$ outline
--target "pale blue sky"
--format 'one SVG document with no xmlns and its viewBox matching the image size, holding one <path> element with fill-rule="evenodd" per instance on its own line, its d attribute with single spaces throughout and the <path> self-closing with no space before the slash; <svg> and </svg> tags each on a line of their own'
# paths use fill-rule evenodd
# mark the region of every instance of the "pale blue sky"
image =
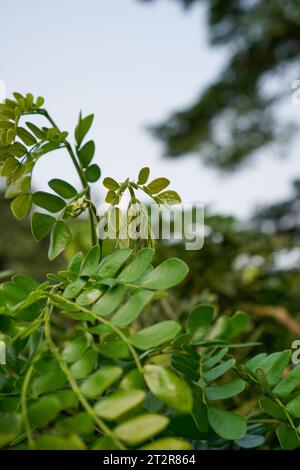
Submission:
<svg viewBox="0 0 300 470">
<path fill-rule="evenodd" d="M 289 182 L 298 174 L 297 156 L 284 161 L 271 157 L 257 159 L 250 167 L 231 176 L 223 176 L 204 167 L 195 155 L 174 161 L 161 158 L 162 146 L 144 129 L 147 124 L 160 122 L 172 112 L 191 103 L 201 90 L 217 73 L 226 59 L 225 50 L 211 50 L 208 46 L 203 10 L 198 6 L 185 15 L 180 7 L 167 0 L 149 5 L 133 0 L 55 0 L 47 3 L 36 0 L 10 0 L 1 4 L 0 55 L 1 59 L 0 78 L 6 82 L 8 95 L 13 91 L 28 92 L 44 96 L 49 109 L 63 130 L 70 130 L 75 124 L 80 108 L 86 113 L 95 112 L 95 121 L 92 134 L 97 143 L 97 161 L 101 166 L 103 176 L 113 176 L 120 180 L 135 176 L 141 167 L 147 165 L 153 169 L 153 176 L 168 176 L 172 181 L 172 187 L 180 192 L 185 202 L 201 202 L 223 212 L 245 216 L 257 203 L 277 200 L 289 194 Z M 60 154 L 51 154 L 40 161 L 34 180 L 36 186 L 46 188 L 46 180 L 62 171 L 72 181 L 76 181 L 72 168 L 67 159 Z M 95 185 L 95 190 L 101 191 L 100 186 Z"/>
</svg>

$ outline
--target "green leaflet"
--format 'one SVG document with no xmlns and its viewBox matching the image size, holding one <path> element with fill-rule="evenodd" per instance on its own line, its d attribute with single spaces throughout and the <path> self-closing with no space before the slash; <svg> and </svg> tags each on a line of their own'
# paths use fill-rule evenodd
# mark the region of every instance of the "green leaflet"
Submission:
<svg viewBox="0 0 300 470">
<path fill-rule="evenodd" d="M 140 331 L 129 337 L 130 342 L 137 348 L 142 350 L 146 350 L 151 348 L 156 347 L 169 341 L 173 339 L 179 333 L 181 329 L 180 324 L 174 321 L 164 321 Z"/>
<path fill-rule="evenodd" d="M 60 196 L 67 199 L 74 198 L 77 194 L 77 192 L 75 188 L 70 184 L 63 180 L 59 179 L 53 179 L 48 182 L 49 187 L 54 191 Z"/>
<path fill-rule="evenodd" d="M 97 403 L 94 408 L 97 415 L 106 420 L 110 421 L 114 421 L 118 419 L 123 415 L 132 410 L 140 406 L 143 402 L 145 398 L 145 392 L 142 390 L 127 389 L 129 390 L 120 390 L 112 394 L 107 398 Z"/>
<path fill-rule="evenodd" d="M 153 442 L 142 447 L 141 450 L 191 450 L 191 444 L 184 440 L 172 437 L 165 437 L 167 438 L 162 438 Z"/>
<path fill-rule="evenodd" d="M 296 418 L 300 418 L 300 395 L 299 395 L 295 397 L 295 398 L 288 402 L 288 403 L 285 408 L 292 416 Z"/>
<path fill-rule="evenodd" d="M 50 193 L 40 191 L 33 194 L 32 199 L 34 204 L 53 213 L 59 212 L 60 211 L 65 208 L 66 204 L 64 200 L 61 198 L 57 196 Z"/>
<path fill-rule="evenodd" d="M 197 305 L 192 311 L 189 315 L 187 322 L 187 331 L 194 336 L 198 337 L 202 337 L 207 330 L 213 318 L 214 312 L 214 307 L 210 305 Z"/>
<path fill-rule="evenodd" d="M 121 327 L 124 327 L 130 324 L 135 320 L 145 307 L 153 298 L 154 294 L 150 291 L 144 290 L 139 291 L 132 294 L 128 301 L 119 309 L 111 319 L 112 323 Z"/>
<path fill-rule="evenodd" d="M 232 440 L 240 439 L 245 435 L 247 427 L 246 420 L 245 418 L 234 413 L 226 411 L 222 409 L 208 406 L 208 420 L 210 425 L 216 433 L 220 436 L 225 439 Z"/>
<path fill-rule="evenodd" d="M 21 430 L 21 420 L 20 415 L 16 414 L 10 414 L 6 415 L 0 416 L 0 448 L 4 447 L 5 446 L 11 442 L 17 436 Z"/>
<path fill-rule="evenodd" d="M 71 231 L 66 224 L 62 221 L 57 221 L 52 228 L 49 248 L 48 255 L 49 259 L 52 260 L 56 258 L 59 254 L 65 250 L 71 241 L 72 237 Z"/>
<path fill-rule="evenodd" d="M 97 358 L 96 354 L 92 349 L 88 349 L 78 361 L 72 364 L 73 365 L 69 368 L 73 376 L 77 379 L 82 379 L 92 372 L 96 364 Z"/>
<path fill-rule="evenodd" d="M 278 396 L 283 398 L 288 396 L 296 387 L 300 382 L 300 364 L 299 364 L 293 368 L 276 386 L 273 390 L 273 393 Z"/>
<path fill-rule="evenodd" d="M 129 257 L 132 253 L 131 249 L 124 248 L 116 251 L 110 255 L 105 257 L 100 264 L 97 274 L 103 278 L 110 278 L 114 276 Z"/>
<path fill-rule="evenodd" d="M 122 374 L 122 368 L 116 366 L 110 365 L 106 365 L 108 366 L 103 366 L 96 372 L 88 377 L 81 385 L 81 390 L 83 394 L 89 398 L 94 398 L 99 397 L 115 382 L 119 379 Z"/>
<path fill-rule="evenodd" d="M 143 287 L 151 289 L 167 289 L 176 285 L 180 283 L 186 276 L 188 272 L 188 268 L 186 264 L 182 261 L 176 258 L 170 258 L 162 263 L 145 277 L 141 283 Z"/>
<path fill-rule="evenodd" d="M 193 404 L 193 400 L 190 388 L 185 381 L 166 368 L 154 365 L 146 365 L 144 369 L 145 370 L 144 377 L 147 385 L 153 394 L 160 400 L 172 408 L 174 408 L 182 413 L 187 413 L 191 412 Z"/>
<path fill-rule="evenodd" d="M 100 254 L 100 249 L 98 245 L 96 245 L 91 248 L 88 253 L 82 264 L 81 270 L 80 271 L 80 275 L 83 276 L 89 276 L 95 274 L 97 270 L 99 264 Z"/>
<path fill-rule="evenodd" d="M 281 447 L 286 450 L 292 450 L 298 448 L 300 445 L 300 440 L 299 436 L 295 430 L 291 427 L 287 425 L 283 424 L 281 424 L 277 429 L 276 431 Z"/>
<path fill-rule="evenodd" d="M 124 285 L 118 285 L 109 289 L 94 305 L 92 309 L 92 312 L 98 315 L 105 316 L 109 315 L 119 306 L 123 299 L 126 290 Z"/>
<path fill-rule="evenodd" d="M 85 446 L 83 442 L 79 437 L 75 435 L 68 437 L 57 435 L 49 434 L 45 434 L 38 438 L 35 442 L 34 448 L 37 450 L 84 450 Z"/>
<path fill-rule="evenodd" d="M 205 392 L 206 398 L 210 401 L 221 400 L 225 399 L 230 398 L 240 393 L 244 390 L 245 386 L 245 382 L 238 378 L 226 383 L 205 388 Z"/>
<path fill-rule="evenodd" d="M 204 379 L 208 382 L 214 381 L 215 380 L 223 375 L 232 368 L 232 366 L 236 363 L 235 359 L 228 359 L 228 360 L 209 370 L 204 373 Z"/>
<path fill-rule="evenodd" d="M 115 432 L 119 439 L 131 446 L 139 445 L 154 436 L 161 432 L 167 426 L 169 421 L 167 417 L 161 415 L 155 414 L 143 414 L 126 422 L 121 424 L 115 428 Z"/>
<path fill-rule="evenodd" d="M 38 396 L 49 392 L 53 392 L 64 387 L 66 385 L 67 379 L 64 373 L 58 370 L 54 370 L 56 371 L 51 371 L 39 377 L 35 378 L 32 384 L 32 390 L 34 395 Z"/>
<path fill-rule="evenodd" d="M 150 265 L 154 255 L 154 250 L 151 248 L 144 248 L 136 255 L 134 257 L 132 261 L 129 265 L 124 268 L 118 277 L 119 280 L 123 282 L 132 283 L 141 277 L 146 270 Z"/>
<path fill-rule="evenodd" d="M 55 218 L 49 215 L 41 213 L 36 212 L 32 214 L 31 227 L 32 233 L 36 241 L 40 241 L 42 239 L 50 232 L 52 228 L 55 223 Z"/>
<path fill-rule="evenodd" d="M 84 412 L 80 412 L 74 416 L 68 417 L 59 421 L 55 426 L 57 431 L 65 435 L 67 434 L 71 435 L 75 434 L 82 435 L 87 434 L 92 432 L 95 426 L 93 420 L 88 413 Z"/>
</svg>

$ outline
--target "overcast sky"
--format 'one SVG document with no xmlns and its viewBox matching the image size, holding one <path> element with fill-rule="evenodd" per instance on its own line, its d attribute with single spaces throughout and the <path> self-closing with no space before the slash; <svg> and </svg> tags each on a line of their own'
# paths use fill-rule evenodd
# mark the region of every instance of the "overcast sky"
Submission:
<svg viewBox="0 0 300 470">
<path fill-rule="evenodd" d="M 198 6 L 185 15 L 179 6 L 166 0 L 148 5 L 134 0 L 53 0 L 46 2 L 35 0 L 11 0 L 1 4 L 0 55 L 0 80 L 5 81 L 8 95 L 13 91 L 28 92 L 44 96 L 49 109 L 63 130 L 70 130 L 75 125 L 80 108 L 85 114 L 95 112 L 95 120 L 92 134 L 97 144 L 97 161 L 101 167 L 103 176 L 113 176 L 121 181 L 128 176 L 134 177 L 142 166 L 151 166 L 154 176 L 168 176 L 172 181 L 172 188 L 178 190 L 185 202 L 201 202 L 219 211 L 245 216 L 259 203 L 274 201 L 290 194 L 290 182 L 299 172 L 298 156 L 283 161 L 272 156 L 256 160 L 251 166 L 233 175 L 225 176 L 203 166 L 198 156 L 190 156 L 175 161 L 162 158 L 162 146 L 145 129 L 146 124 L 160 123 L 173 111 L 192 103 L 206 84 L 214 78 L 226 60 L 225 50 L 213 50 L 208 47 L 204 11 Z M 34 179 L 35 186 L 45 189 L 47 180 L 51 177 L 65 174 L 71 183 L 77 181 L 67 157 L 59 153 L 46 156 L 39 162 Z M 98 183 L 94 191 L 102 191 Z"/>
</svg>

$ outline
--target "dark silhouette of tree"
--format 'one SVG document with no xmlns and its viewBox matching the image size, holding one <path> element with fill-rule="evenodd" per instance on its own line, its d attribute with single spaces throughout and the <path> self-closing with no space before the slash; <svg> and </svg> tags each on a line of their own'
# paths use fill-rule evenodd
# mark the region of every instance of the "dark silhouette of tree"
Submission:
<svg viewBox="0 0 300 470">
<path fill-rule="evenodd" d="M 172 0 L 188 8 L 197 3 L 206 4 L 209 37 L 212 47 L 226 47 L 230 53 L 228 62 L 216 80 L 207 87 L 193 105 L 171 115 L 167 121 L 152 128 L 153 133 L 163 142 L 166 156 L 177 157 L 196 151 L 206 163 L 227 170 L 234 169 L 249 158 L 255 151 L 266 147 L 270 144 L 285 139 L 294 128 L 288 121 L 283 122 L 276 111 L 278 106 L 292 91 L 292 80 L 299 78 L 293 74 L 285 84 L 282 80 L 291 69 L 300 65 L 300 6 L 298 0 Z M 153 0 L 140 0 L 148 3 Z"/>
</svg>

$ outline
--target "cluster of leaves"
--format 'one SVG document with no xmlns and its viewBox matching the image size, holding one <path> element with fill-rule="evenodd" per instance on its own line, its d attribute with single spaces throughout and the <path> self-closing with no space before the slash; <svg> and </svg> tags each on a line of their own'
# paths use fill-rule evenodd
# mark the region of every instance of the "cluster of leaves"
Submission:
<svg viewBox="0 0 300 470">
<path fill-rule="evenodd" d="M 300 447 L 300 365 L 289 370 L 290 350 L 268 354 L 262 353 L 246 361 L 240 360 L 237 353 L 244 348 L 256 347 L 257 343 L 238 343 L 234 342 L 248 327 L 248 316 L 241 311 L 228 315 L 218 315 L 214 307 L 204 304 L 196 305 L 182 324 L 172 318 L 141 327 L 141 318 L 157 301 L 166 301 L 167 289 L 177 286 L 187 275 L 188 268 L 185 262 L 175 257 L 168 258 L 157 266 L 153 266 L 154 249 L 150 247 L 137 251 L 130 248 L 118 249 L 104 258 L 97 239 L 85 257 L 80 251 L 70 261 L 66 270 L 48 276 L 48 280 L 40 285 L 30 277 L 18 274 L 0 286 L 0 333 L 6 347 L 6 363 L 0 368 L 0 447 L 12 449 L 125 449 L 254 448 L 260 447 L 276 432 L 283 449 Z M 43 128 L 37 128 L 47 136 L 28 147 L 29 139 L 22 157 L 15 155 L 13 149 L 23 145 L 16 138 L 24 139 L 25 133 L 19 130 L 19 114 L 43 114 L 50 122 L 54 122 L 42 105 L 42 100 L 15 94 L 16 101 L 7 100 L 1 108 L 1 172 L 11 162 L 13 172 L 6 175 L 9 188 L 16 187 L 11 210 L 21 219 L 34 204 L 52 213 L 59 213 L 58 219 L 43 213 L 33 213 L 32 230 L 38 240 L 51 231 L 49 258 L 53 258 L 66 248 L 71 236 L 64 220 L 79 215 L 86 207 L 89 211 L 92 240 L 96 236 L 95 227 L 98 217 L 90 197 L 90 183 L 101 177 L 99 168 L 91 163 L 94 153 L 94 143 L 81 144 L 92 123 L 92 116 L 80 119 L 75 131 L 75 152 L 55 124 L 57 140 Z M 24 177 L 31 179 L 32 170 L 41 148 L 50 144 L 66 148 L 81 179 L 83 190 L 80 194 L 64 180 L 51 180 L 50 187 L 57 193 L 31 193 L 31 187 L 19 186 Z M 167 200 L 161 195 L 169 182 L 161 178 L 148 183 L 149 169 L 143 168 L 136 183 L 128 180 L 124 189 L 112 179 L 105 179 L 104 184 L 109 190 L 109 202 L 114 206 L 127 187 L 133 200 L 137 200 L 134 190 L 141 189 L 159 203 Z M 243 409 L 243 396 L 254 388 L 260 399 L 255 408 L 249 412 Z M 173 194 L 167 202 L 180 202 L 177 192 L 165 191 Z M 19 197 L 29 200 L 24 210 Z M 48 228 L 49 216 L 53 221 Z"/>
<path fill-rule="evenodd" d="M 100 247 L 94 246 L 84 259 L 80 252 L 74 256 L 66 270 L 49 276 L 50 282 L 39 285 L 30 278 L 18 275 L 0 287 L 1 327 L 7 348 L 7 362 L 1 374 L 0 416 L 0 442 L 2 447 L 44 449 L 119 449 L 140 447 L 144 449 L 186 449 L 200 445 L 205 440 L 210 447 L 233 444 L 239 447 L 255 447 L 263 445 L 266 438 L 252 423 L 269 423 L 269 432 L 275 427 L 281 446 L 287 449 L 299 447 L 300 394 L 294 391 L 300 382 L 300 365 L 281 378 L 290 360 L 290 350 L 269 355 L 259 354 L 243 364 L 234 359 L 234 350 L 252 345 L 231 343 L 248 325 L 248 316 L 240 311 L 231 316 L 222 315 L 216 321 L 214 307 L 200 304 L 189 314 L 183 332 L 181 325 L 173 320 L 163 321 L 143 329 L 137 329 L 137 319 L 147 305 L 164 295 L 164 290 L 176 285 L 186 276 L 188 269 L 185 263 L 175 258 L 167 260 L 153 269 L 151 262 L 154 254 L 154 249 L 146 248 L 133 255 L 131 249 L 120 249 L 100 261 Z M 263 412 L 249 417 L 234 412 L 239 394 L 243 392 L 246 386 L 258 387 L 261 395 L 260 406 Z M 53 338 L 53 328 L 58 328 L 61 318 L 70 322 L 70 336 L 56 344 Z"/>
<path fill-rule="evenodd" d="M 6 178 L 7 188 L 5 195 L 6 199 L 12 199 L 11 208 L 14 215 L 18 220 L 22 220 L 30 213 L 32 206 L 44 209 L 44 212 L 33 211 L 31 220 L 33 237 L 38 241 L 42 239 L 51 231 L 51 240 L 49 250 L 49 260 L 55 259 L 70 243 L 72 236 L 71 232 L 66 222 L 69 218 L 75 218 L 88 208 L 92 224 L 93 241 L 95 241 L 95 211 L 90 199 L 89 183 L 97 182 L 101 175 L 100 169 L 97 164 L 92 163 L 95 151 L 95 143 L 91 140 L 82 145 L 84 140 L 93 122 L 93 115 L 89 115 L 83 118 L 81 112 L 75 131 L 75 151 L 67 139 L 68 132 L 61 132 L 44 107 L 44 100 L 41 96 L 35 100 L 32 94 L 28 93 L 25 97 L 18 93 L 14 93 L 14 100 L 7 99 L 0 106 L 0 175 Z M 37 161 L 44 155 L 59 149 L 66 149 L 70 156 L 76 169 L 82 185 L 82 191 L 77 191 L 70 183 L 60 179 L 52 179 L 48 182 L 49 188 L 54 192 L 33 191 L 31 182 L 34 168 Z M 50 127 L 40 127 L 33 123 L 26 121 L 26 127 L 22 126 L 20 121 L 28 115 L 42 116 L 50 123 Z"/>
</svg>

